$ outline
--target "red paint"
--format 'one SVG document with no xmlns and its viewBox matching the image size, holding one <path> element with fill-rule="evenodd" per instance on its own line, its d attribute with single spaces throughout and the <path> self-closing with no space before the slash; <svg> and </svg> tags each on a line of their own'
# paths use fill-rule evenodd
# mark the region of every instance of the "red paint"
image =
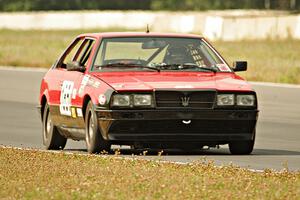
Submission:
<svg viewBox="0 0 300 200">
<path fill-rule="evenodd" d="M 240 77 L 232 73 L 224 73 L 194 72 L 162 72 L 116 72 L 94 73 L 92 74 L 107 83 L 117 91 L 143 90 L 147 90 L 151 91 L 157 89 L 172 89 L 176 88 L 195 89 L 216 89 L 222 91 L 226 90 L 235 91 L 247 91 L 252 90 L 250 85 Z"/>
</svg>

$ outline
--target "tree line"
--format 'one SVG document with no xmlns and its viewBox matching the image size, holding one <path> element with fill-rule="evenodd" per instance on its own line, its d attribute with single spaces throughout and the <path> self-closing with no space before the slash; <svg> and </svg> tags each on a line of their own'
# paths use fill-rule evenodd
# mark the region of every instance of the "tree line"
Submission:
<svg viewBox="0 0 300 200">
<path fill-rule="evenodd" d="M 182 10 L 192 10 L 196 11 L 201 10 L 212 10 L 235 9 L 268 9 L 291 10 L 300 10 L 300 0 L 0 0 L 0 11 L 35 11 L 58 10 L 171 10 L 175 11 Z"/>
</svg>

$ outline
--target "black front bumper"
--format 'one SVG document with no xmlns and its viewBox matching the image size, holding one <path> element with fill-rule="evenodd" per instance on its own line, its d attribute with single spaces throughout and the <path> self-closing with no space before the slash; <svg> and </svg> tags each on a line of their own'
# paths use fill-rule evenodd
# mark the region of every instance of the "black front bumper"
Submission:
<svg viewBox="0 0 300 200">
<path fill-rule="evenodd" d="M 258 110 L 195 110 L 172 109 L 134 110 L 106 110 L 96 109 L 99 126 L 105 139 L 118 143 L 147 142 L 194 142 L 224 144 L 236 140 L 249 140 L 253 139 L 258 115 Z"/>
</svg>

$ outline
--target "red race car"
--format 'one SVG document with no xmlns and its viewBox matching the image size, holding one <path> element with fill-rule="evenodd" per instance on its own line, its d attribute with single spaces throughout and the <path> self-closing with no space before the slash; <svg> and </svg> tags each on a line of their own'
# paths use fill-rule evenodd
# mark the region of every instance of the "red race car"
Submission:
<svg viewBox="0 0 300 200">
<path fill-rule="evenodd" d="M 40 108 L 43 127 L 43 142 L 47 149 L 63 149 L 68 138 L 76 140 L 85 140 L 88 152 L 93 153 L 110 150 L 112 144 L 129 145 L 135 148 L 157 148 L 200 149 L 204 146 L 213 147 L 228 143 L 231 154 L 250 154 L 253 149 L 255 138 L 255 129 L 258 116 L 256 93 L 247 82 L 233 72 L 238 71 L 246 71 L 248 62 L 242 61 L 236 61 L 232 69 L 213 47 L 202 37 L 189 34 L 135 33 L 95 33 L 79 35 L 64 52 L 42 79 L 40 93 Z"/>
</svg>

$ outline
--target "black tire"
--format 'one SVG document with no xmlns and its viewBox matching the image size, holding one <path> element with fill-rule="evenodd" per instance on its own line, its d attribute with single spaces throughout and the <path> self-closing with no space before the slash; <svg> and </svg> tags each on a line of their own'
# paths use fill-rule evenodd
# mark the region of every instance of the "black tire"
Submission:
<svg viewBox="0 0 300 200">
<path fill-rule="evenodd" d="M 87 148 L 87 151 L 90 153 L 99 153 L 104 151 L 109 152 L 110 150 L 111 145 L 110 145 L 109 141 L 104 140 L 102 136 L 101 132 L 98 126 L 98 120 L 95 111 L 94 111 L 92 102 L 90 101 L 87 106 L 85 116 L 85 129 L 86 135 L 85 139 Z"/>
<path fill-rule="evenodd" d="M 230 142 L 229 145 L 229 149 L 231 153 L 231 154 L 236 155 L 247 155 L 252 153 L 254 147 L 255 139 L 255 131 L 254 134 L 253 140 L 243 141 L 238 141 Z"/>
<path fill-rule="evenodd" d="M 65 146 L 68 139 L 61 135 L 57 129 L 57 127 L 53 125 L 51 117 L 51 114 L 49 109 L 49 105 L 46 103 L 43 114 L 43 143 L 45 146 L 47 150 L 55 150 L 64 149 Z"/>
</svg>

